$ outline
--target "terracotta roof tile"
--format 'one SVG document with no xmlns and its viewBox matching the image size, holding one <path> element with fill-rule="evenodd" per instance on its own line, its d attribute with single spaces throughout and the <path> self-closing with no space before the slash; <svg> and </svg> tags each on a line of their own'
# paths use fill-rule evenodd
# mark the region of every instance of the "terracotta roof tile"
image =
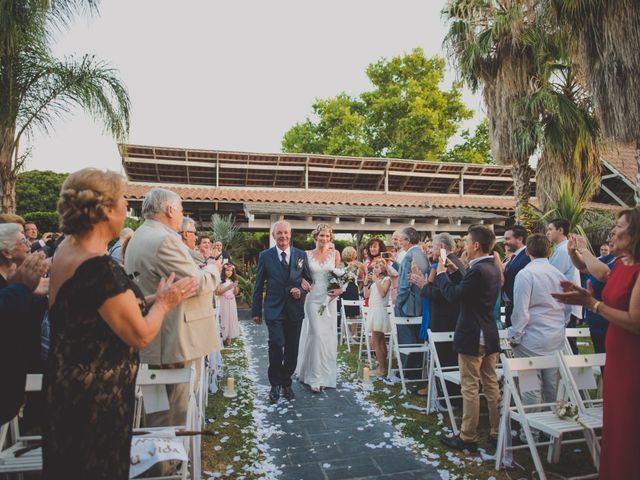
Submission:
<svg viewBox="0 0 640 480">
<path fill-rule="evenodd" d="M 626 145 L 620 145 L 610 148 L 603 156 L 604 159 L 621 174 L 625 176 L 631 183 L 635 185 L 636 181 L 637 165 L 635 157 L 635 149 L 633 145 L 630 144 Z"/>
<path fill-rule="evenodd" d="M 222 188 L 169 185 L 163 185 L 163 187 L 178 193 L 183 200 L 200 201 L 243 202 L 269 202 L 335 205 L 388 206 L 404 207 L 421 206 L 430 206 L 444 208 L 468 208 L 498 210 L 514 210 L 514 198 L 509 196 L 504 197 L 490 196 L 468 195 L 461 197 L 457 195 L 387 193 L 365 193 L 345 191 L 289 190 L 226 189 Z M 126 197 L 131 200 L 143 199 L 147 192 L 158 185 L 145 184 L 130 182 L 127 188 Z"/>
</svg>

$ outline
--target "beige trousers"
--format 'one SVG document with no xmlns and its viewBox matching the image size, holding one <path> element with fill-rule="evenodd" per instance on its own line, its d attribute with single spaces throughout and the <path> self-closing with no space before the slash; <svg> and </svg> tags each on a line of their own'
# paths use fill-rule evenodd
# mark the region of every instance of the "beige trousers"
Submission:
<svg viewBox="0 0 640 480">
<path fill-rule="evenodd" d="M 498 353 L 485 355 L 485 348 L 481 344 L 478 356 L 458 354 L 461 379 L 461 391 L 463 399 L 463 414 L 460 438 L 465 442 L 478 442 L 478 436 L 477 429 L 479 421 L 480 400 L 479 395 L 480 382 L 482 382 L 483 391 L 488 403 L 490 425 L 491 429 L 490 434 L 493 438 L 498 436 L 499 422 L 498 412 L 500 399 L 500 393 L 497 379 L 496 368 Z"/>
</svg>

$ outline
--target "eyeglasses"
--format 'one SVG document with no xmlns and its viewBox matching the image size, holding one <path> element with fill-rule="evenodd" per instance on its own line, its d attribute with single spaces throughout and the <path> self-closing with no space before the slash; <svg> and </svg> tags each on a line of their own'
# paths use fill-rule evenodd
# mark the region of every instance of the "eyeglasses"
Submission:
<svg viewBox="0 0 640 480">
<path fill-rule="evenodd" d="M 196 231 L 181 231 L 177 233 L 181 234 L 186 233 L 191 233 L 195 235 L 196 233 Z"/>
</svg>

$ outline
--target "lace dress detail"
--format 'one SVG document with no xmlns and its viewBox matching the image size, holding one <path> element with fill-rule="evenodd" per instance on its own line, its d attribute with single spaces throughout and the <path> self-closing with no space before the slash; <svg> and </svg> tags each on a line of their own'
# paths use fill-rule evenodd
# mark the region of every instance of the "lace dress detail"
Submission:
<svg viewBox="0 0 640 480">
<path fill-rule="evenodd" d="M 119 265 L 107 255 L 88 259 L 78 267 L 73 276 L 62 285 L 49 314 L 51 325 L 51 344 L 45 384 L 48 423 L 44 429 L 43 442 L 44 465 L 43 478 L 50 480 L 87 478 L 96 479 L 128 479 L 135 385 L 139 361 L 137 349 L 130 347 L 120 339 L 98 313 L 100 306 L 108 299 L 130 289 L 135 292 L 141 312 L 146 315 L 147 310 L 142 293 Z"/>
<path fill-rule="evenodd" d="M 319 262 L 307 251 L 308 262 L 313 282 L 311 291 L 307 295 L 304 308 L 305 312 L 300 339 L 298 363 L 298 376 L 300 381 L 314 388 L 326 387 L 335 388 L 337 376 L 337 303 L 335 299 L 330 302 L 327 294 L 328 280 L 328 272 L 335 267 L 335 252 L 322 263 Z M 322 305 L 327 305 L 321 316 L 319 312 Z"/>
</svg>

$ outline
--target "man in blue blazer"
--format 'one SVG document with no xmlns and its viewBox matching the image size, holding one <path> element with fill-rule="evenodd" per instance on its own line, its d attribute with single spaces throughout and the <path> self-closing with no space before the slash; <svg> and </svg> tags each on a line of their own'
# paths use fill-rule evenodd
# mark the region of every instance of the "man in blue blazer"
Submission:
<svg viewBox="0 0 640 480">
<path fill-rule="evenodd" d="M 299 340 L 304 312 L 304 303 L 307 291 L 303 286 L 303 279 L 307 288 L 312 281 L 305 252 L 290 245 L 291 235 L 291 227 L 287 221 L 277 221 L 273 226 L 272 235 L 277 245 L 260 253 L 256 275 L 256 283 L 253 296 L 252 317 L 255 322 L 261 324 L 263 315 L 263 290 L 266 281 L 266 295 L 264 301 L 264 318 L 268 329 L 269 341 L 269 360 L 268 375 L 271 386 L 269 397 L 271 403 L 277 403 L 281 393 L 288 401 L 294 398 L 291 377 L 296 368 Z"/>
<path fill-rule="evenodd" d="M 500 286 L 501 275 L 491 252 L 495 243 L 495 235 L 491 229 L 484 225 L 471 226 L 465 241 L 465 246 L 470 266 L 463 277 L 453 262 L 447 260 L 446 268 L 441 259 L 438 266 L 435 284 L 448 302 L 460 304 L 460 310 L 454 335 L 453 347 L 458 354 L 463 402 L 463 417 L 459 436 L 451 437 L 442 437 L 441 441 L 451 449 L 477 451 L 480 400 L 479 395 L 479 384 L 482 383 L 484 393 L 488 403 L 491 440 L 495 441 L 498 435 L 499 419 L 498 410 L 500 395 L 496 371 L 496 365 L 499 349 L 499 338 L 496 323 L 493 317 L 493 310 Z M 444 274 L 448 269 L 449 275 Z"/>
<path fill-rule="evenodd" d="M 527 231 L 522 225 L 515 225 L 505 231 L 504 241 L 504 245 L 507 250 L 513 253 L 513 257 L 506 265 L 504 275 L 503 296 L 503 300 L 505 307 L 505 319 L 506 327 L 511 327 L 511 315 L 513 311 L 513 293 L 516 274 L 530 263 L 530 259 L 526 252 Z"/>
</svg>

